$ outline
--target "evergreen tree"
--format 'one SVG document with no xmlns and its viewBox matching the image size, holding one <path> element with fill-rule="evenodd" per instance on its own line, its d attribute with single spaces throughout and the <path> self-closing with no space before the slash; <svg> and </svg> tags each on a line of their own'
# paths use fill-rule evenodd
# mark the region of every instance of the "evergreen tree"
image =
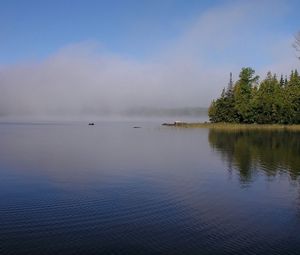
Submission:
<svg viewBox="0 0 300 255">
<path fill-rule="evenodd" d="M 260 124 L 265 123 L 272 124 L 280 122 L 283 106 L 283 101 L 281 97 L 281 87 L 275 75 L 272 75 L 271 72 L 268 72 L 267 77 L 261 83 L 258 90 L 252 103 L 253 111 L 255 115 L 254 120 L 255 122 Z"/>
<path fill-rule="evenodd" d="M 242 68 L 241 73 L 240 71 L 239 78 L 240 78 L 235 85 L 234 91 L 235 107 L 235 108 L 237 112 L 239 122 L 244 123 L 252 123 L 254 120 L 254 114 L 252 110 L 251 103 L 253 93 L 253 86 L 257 84 L 259 77 L 260 76 L 255 75 L 255 71 L 252 68 L 248 67 L 246 68 Z"/>
<path fill-rule="evenodd" d="M 237 120 L 237 113 L 234 107 L 234 90 L 233 92 L 234 87 L 233 86 L 232 73 L 230 73 L 230 79 L 226 91 L 224 88 L 221 94 L 221 97 L 215 101 L 212 102 L 209 108 L 208 114 L 211 122 L 236 122 Z"/>
<path fill-rule="evenodd" d="M 284 86 L 287 86 L 288 85 L 288 81 L 287 76 L 286 77 L 285 75 Z"/>
<path fill-rule="evenodd" d="M 300 77 L 297 70 L 291 71 L 290 80 L 288 81 L 288 85 L 286 89 L 287 99 L 287 103 L 290 104 L 289 109 L 289 113 L 291 116 L 292 120 L 288 122 L 293 123 L 299 124 L 300 122 Z"/>
<path fill-rule="evenodd" d="M 300 52 L 300 32 L 298 32 L 298 33 L 295 37 L 295 41 L 293 45 L 296 51 L 299 52 Z M 299 60 L 300 59 L 300 55 L 298 55 Z"/>
<path fill-rule="evenodd" d="M 283 87 L 285 83 L 283 77 L 282 73 L 280 79 L 280 83 L 279 81 L 281 87 Z"/>
<path fill-rule="evenodd" d="M 277 123 L 288 124 L 300 124 L 300 77 L 298 71 L 296 70 L 291 71 L 290 77 L 284 79 L 282 74 L 278 82 L 276 75 L 269 72 L 264 80 L 259 85 L 258 82 L 259 77 L 255 75 L 255 71 L 249 67 L 242 69 L 239 75 L 239 80 L 233 84 L 231 72 L 227 90 L 223 89 L 220 97 L 212 102 L 209 109 L 209 117 L 211 122 L 223 122 L 246 123 L 257 123 L 261 124 L 268 123 L 273 124 Z"/>
<path fill-rule="evenodd" d="M 230 71 L 230 78 L 227 89 L 226 94 L 228 96 L 232 96 L 233 94 L 233 83 L 232 74 Z"/>
<path fill-rule="evenodd" d="M 226 116 L 224 119 L 225 122 L 230 122 L 230 123 L 239 121 L 238 120 L 238 117 L 237 112 L 234 106 L 235 106 L 234 90 L 234 86 L 232 77 L 232 73 L 230 71 L 230 75 L 229 82 L 227 88 L 225 100 L 225 104 L 227 109 Z"/>
</svg>

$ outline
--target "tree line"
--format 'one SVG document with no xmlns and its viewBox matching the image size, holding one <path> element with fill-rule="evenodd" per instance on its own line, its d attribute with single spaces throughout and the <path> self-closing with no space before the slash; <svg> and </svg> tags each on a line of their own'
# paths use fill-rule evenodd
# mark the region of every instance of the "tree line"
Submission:
<svg viewBox="0 0 300 255">
<path fill-rule="evenodd" d="M 300 77 L 297 70 L 292 70 L 290 76 L 284 78 L 282 74 L 279 80 L 276 75 L 269 72 L 263 81 L 259 82 L 259 76 L 255 75 L 255 71 L 249 67 L 241 69 L 238 82 L 233 83 L 232 78 L 232 74 L 230 74 L 230 80 L 227 88 L 224 88 L 219 99 L 213 100 L 209 108 L 208 114 L 211 122 L 246 123 L 269 124 L 300 124 Z"/>
</svg>

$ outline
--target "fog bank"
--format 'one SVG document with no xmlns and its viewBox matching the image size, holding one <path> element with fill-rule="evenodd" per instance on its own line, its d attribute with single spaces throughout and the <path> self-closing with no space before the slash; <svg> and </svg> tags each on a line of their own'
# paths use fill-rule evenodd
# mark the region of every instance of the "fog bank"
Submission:
<svg viewBox="0 0 300 255">
<path fill-rule="evenodd" d="M 36 60 L 0 67 L 0 116 L 74 116 L 122 114 L 132 111 L 142 112 L 142 109 L 165 109 L 193 107 L 208 107 L 212 99 L 218 96 L 222 88 L 226 86 L 229 78 L 229 72 L 233 72 L 235 81 L 242 66 L 252 66 L 259 74 L 263 75 L 269 70 L 286 74 L 299 64 L 291 47 L 293 36 L 277 35 L 271 29 L 269 33 L 262 33 L 261 25 L 270 26 L 275 19 L 281 19 L 285 14 L 286 7 L 283 1 L 272 2 L 272 12 L 265 13 L 263 10 L 269 6 L 270 1 L 242 1 L 238 4 L 233 3 L 211 9 L 189 23 L 181 35 L 164 45 L 169 45 L 147 59 L 140 59 L 111 52 L 108 48 L 94 41 L 76 43 L 65 46 L 45 59 L 37 61 Z M 253 21 L 253 12 L 256 16 Z"/>
</svg>

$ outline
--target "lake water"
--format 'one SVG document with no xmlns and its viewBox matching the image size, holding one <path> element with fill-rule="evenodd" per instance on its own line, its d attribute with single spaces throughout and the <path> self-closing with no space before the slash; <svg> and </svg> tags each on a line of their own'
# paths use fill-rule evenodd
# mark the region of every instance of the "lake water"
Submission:
<svg viewBox="0 0 300 255">
<path fill-rule="evenodd" d="M 161 127 L 159 122 L 135 122 L 101 121 L 92 126 L 79 122 L 57 123 L 0 123 L 0 254 L 40 254 L 196 254 L 300 254 L 300 133 L 276 132 L 218 132 L 206 129 L 184 129 Z M 132 126 L 142 126 L 138 130 Z"/>
</svg>

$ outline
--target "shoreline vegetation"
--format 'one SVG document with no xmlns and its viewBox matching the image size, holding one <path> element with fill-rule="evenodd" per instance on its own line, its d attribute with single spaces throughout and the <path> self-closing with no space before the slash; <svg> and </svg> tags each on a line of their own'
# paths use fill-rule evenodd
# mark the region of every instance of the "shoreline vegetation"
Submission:
<svg viewBox="0 0 300 255">
<path fill-rule="evenodd" d="M 252 130 L 261 131 L 265 130 L 270 131 L 295 131 L 300 132 L 300 124 L 287 125 L 279 124 L 250 124 L 228 123 L 210 123 L 208 122 L 200 123 L 175 122 L 173 123 L 164 123 L 161 125 L 166 126 L 182 128 L 203 128 L 219 130 L 226 131 L 248 131 Z"/>
<path fill-rule="evenodd" d="M 209 120 L 213 123 L 228 123 L 251 124 L 300 124 L 300 76 L 297 70 L 292 70 L 289 77 L 281 75 L 279 80 L 276 75 L 269 72 L 264 80 L 259 81 L 259 77 L 252 68 L 248 67 L 242 69 L 239 75 L 239 79 L 234 83 L 232 79 L 232 75 L 230 72 L 230 79 L 227 88 L 224 88 L 219 98 L 212 101 L 208 111 Z"/>
<path fill-rule="evenodd" d="M 187 128 L 205 128 L 226 131 L 243 131 L 254 130 L 261 131 L 265 130 L 272 131 L 300 131 L 300 76 L 297 70 L 291 71 L 290 77 L 283 77 L 282 74 L 279 80 L 276 75 L 268 72 L 266 78 L 260 82 L 259 77 L 252 68 L 248 67 L 242 69 L 239 75 L 239 80 L 234 83 L 232 77 L 232 73 L 230 73 L 230 79 L 227 88 L 224 88 L 219 98 L 212 101 L 208 111 L 209 122 L 201 123 L 188 123 L 177 121 L 171 124 L 167 123 L 161 125 Z"/>
</svg>

